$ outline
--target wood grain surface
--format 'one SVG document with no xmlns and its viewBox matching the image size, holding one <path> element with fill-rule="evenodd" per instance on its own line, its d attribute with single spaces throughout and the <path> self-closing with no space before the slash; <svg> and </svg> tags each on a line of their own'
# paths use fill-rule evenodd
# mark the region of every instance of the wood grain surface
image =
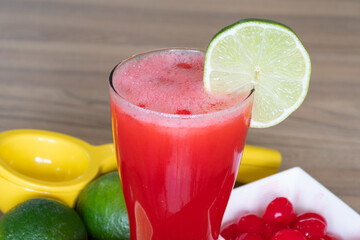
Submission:
<svg viewBox="0 0 360 240">
<path fill-rule="evenodd" d="M 297 33 L 307 49 L 312 60 L 312 76 L 308 95 L 302 106 L 280 125 L 266 129 L 251 129 L 246 143 L 278 149 L 282 153 L 283 159 L 281 171 L 298 165 L 352 207 L 356 211 L 360 213 L 360 0 L 224 0 L 142 1 L 122 0 L 0 0 L 0 131 L 22 128 L 43 129 L 69 134 L 94 144 L 104 144 L 112 141 L 108 93 L 108 76 L 114 65 L 126 57 L 147 50 L 168 47 L 189 47 L 205 49 L 213 35 L 223 27 L 243 18 L 251 17 L 272 19 L 285 23 Z"/>
</svg>

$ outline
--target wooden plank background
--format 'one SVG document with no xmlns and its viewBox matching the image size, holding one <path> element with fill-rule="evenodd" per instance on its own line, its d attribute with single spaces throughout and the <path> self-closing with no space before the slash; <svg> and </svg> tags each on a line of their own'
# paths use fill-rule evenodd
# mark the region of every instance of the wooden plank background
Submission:
<svg viewBox="0 0 360 240">
<path fill-rule="evenodd" d="M 168 47 L 189 47 L 205 49 L 213 35 L 223 27 L 243 18 L 251 17 L 273 19 L 289 25 L 300 37 L 312 58 L 312 76 L 308 95 L 301 108 L 280 125 L 266 129 L 250 129 L 247 143 L 277 149 L 284 155 L 281 171 L 299 165 L 358 212 L 360 212 L 360 35 L 360 0 L 227 0 L 223 1 L 209 0 L 157 1 L 105 0 L 0 0 L 0 131 L 22 128 L 44 129 L 72 135 L 94 144 L 104 144 L 112 141 L 107 83 L 109 74 L 114 65 L 126 57 L 147 50 Z"/>
</svg>

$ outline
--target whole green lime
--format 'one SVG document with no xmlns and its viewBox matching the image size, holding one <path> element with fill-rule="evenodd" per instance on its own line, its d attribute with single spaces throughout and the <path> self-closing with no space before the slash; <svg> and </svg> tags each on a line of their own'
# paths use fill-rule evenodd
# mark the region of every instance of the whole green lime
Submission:
<svg viewBox="0 0 360 240">
<path fill-rule="evenodd" d="M 118 172 L 115 171 L 104 175 L 91 182 L 81 193 L 77 202 L 76 209 L 86 226 L 90 238 L 93 239 L 120 240 L 125 240 L 130 239 L 128 217 Z"/>
<path fill-rule="evenodd" d="M 31 199 L 17 205 L 0 218 L 0 240 L 45 240 L 49 239 L 54 240 L 87 240 L 87 233 L 84 225 L 75 210 L 56 200 L 44 198 L 37 198 L 35 199 Z"/>
</svg>

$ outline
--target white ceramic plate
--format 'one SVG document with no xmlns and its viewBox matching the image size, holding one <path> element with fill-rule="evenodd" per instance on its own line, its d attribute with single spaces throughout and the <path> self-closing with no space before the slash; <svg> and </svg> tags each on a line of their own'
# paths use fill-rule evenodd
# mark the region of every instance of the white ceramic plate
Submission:
<svg viewBox="0 0 360 240">
<path fill-rule="evenodd" d="M 261 216 L 263 213 L 267 204 L 275 198 L 282 196 L 287 198 L 293 203 L 296 213 L 299 214 L 309 211 L 316 212 L 324 216 L 328 223 L 328 232 L 335 234 L 341 237 L 345 240 L 360 240 L 360 215 L 352 209 L 341 200 L 299 167 L 295 167 L 290 169 L 234 189 L 231 195 L 223 220 L 223 224 L 226 224 L 233 220 L 237 217 L 249 212 L 255 213 Z"/>
</svg>

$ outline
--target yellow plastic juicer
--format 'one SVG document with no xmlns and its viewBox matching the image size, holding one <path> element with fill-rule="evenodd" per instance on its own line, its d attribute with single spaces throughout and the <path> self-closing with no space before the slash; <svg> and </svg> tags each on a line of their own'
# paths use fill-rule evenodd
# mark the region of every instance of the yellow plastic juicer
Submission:
<svg viewBox="0 0 360 240">
<path fill-rule="evenodd" d="M 75 205 L 78 195 L 85 186 L 95 178 L 100 175 L 117 169 L 117 165 L 114 147 L 112 143 L 98 146 L 94 146 L 77 138 L 55 132 L 39 130 L 23 129 L 18 130 L 12 130 L 0 133 L 0 210 L 4 213 L 19 203 L 32 198 L 41 197 L 48 197 L 57 199 L 67 204 L 71 207 Z M 279 152 L 275 150 L 245 145 L 243 159 L 238 173 L 237 181 L 245 183 L 276 173 L 281 163 L 281 156 Z"/>
</svg>

